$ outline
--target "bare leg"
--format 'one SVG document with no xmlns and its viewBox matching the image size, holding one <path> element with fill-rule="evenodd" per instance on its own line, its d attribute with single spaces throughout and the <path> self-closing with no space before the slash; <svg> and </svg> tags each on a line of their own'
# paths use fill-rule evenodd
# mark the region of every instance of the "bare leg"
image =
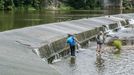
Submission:
<svg viewBox="0 0 134 75">
<path fill-rule="evenodd" d="M 97 51 L 97 56 L 100 56 L 101 54 L 101 45 L 99 44 L 97 44 L 97 48 L 96 53 Z"/>
<path fill-rule="evenodd" d="M 96 51 L 99 52 L 100 50 L 100 45 L 98 44 L 97 43 L 97 47 Z"/>
<path fill-rule="evenodd" d="M 99 54 L 101 54 L 101 50 L 102 46 L 100 44 L 99 46 Z"/>
<path fill-rule="evenodd" d="M 99 53 L 99 44 L 97 44 L 96 53 L 97 57 Z"/>
</svg>

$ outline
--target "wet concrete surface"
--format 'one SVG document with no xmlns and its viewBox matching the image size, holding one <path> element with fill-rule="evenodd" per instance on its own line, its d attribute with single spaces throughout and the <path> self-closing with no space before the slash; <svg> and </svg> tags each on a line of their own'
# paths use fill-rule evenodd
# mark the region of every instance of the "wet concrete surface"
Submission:
<svg viewBox="0 0 134 75">
<path fill-rule="evenodd" d="M 79 49 L 78 53 L 77 51 L 76 53 L 76 57 L 75 64 L 71 64 L 70 61 L 71 57 L 69 56 L 65 58 L 60 61 L 53 64 L 50 66 L 56 69 L 58 71 L 63 75 L 133 75 L 134 73 L 134 58 L 133 60 L 134 54 L 134 45 L 133 47 L 131 46 L 128 48 L 123 48 L 121 52 L 117 54 L 114 54 L 112 49 L 108 48 L 107 49 L 105 45 L 105 50 L 102 54 L 101 57 L 96 57 L 96 47 L 94 44 L 94 46 L 83 49 Z"/>
<path fill-rule="evenodd" d="M 15 42 L 12 40 L 7 39 L 7 37 L 3 37 L 5 38 L 3 39 L 2 35 L 0 38 L 0 43 L 1 41 L 0 46 L 0 75 L 60 75 L 57 71 L 50 67 L 46 61 L 42 61 L 41 58 L 40 58 L 35 54 L 33 53 L 32 49 L 27 46 L 19 44 L 20 43 Z"/>
</svg>

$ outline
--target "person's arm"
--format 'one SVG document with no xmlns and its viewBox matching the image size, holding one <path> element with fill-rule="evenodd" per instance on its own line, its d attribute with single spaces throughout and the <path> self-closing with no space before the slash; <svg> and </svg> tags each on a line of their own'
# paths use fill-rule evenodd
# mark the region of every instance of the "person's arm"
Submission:
<svg viewBox="0 0 134 75">
<path fill-rule="evenodd" d="M 74 37 L 74 39 L 79 45 L 80 43 L 76 37 Z"/>
<path fill-rule="evenodd" d="M 81 46 L 80 43 L 76 37 L 74 37 L 74 39 L 77 43 L 77 47 L 78 49 L 82 47 Z"/>
<path fill-rule="evenodd" d="M 68 43 L 66 43 L 65 46 L 65 48 L 68 48 Z"/>
<path fill-rule="evenodd" d="M 105 33 L 103 33 L 103 43 L 105 42 L 106 36 L 105 38 Z"/>
<path fill-rule="evenodd" d="M 96 41 L 99 41 L 98 35 L 96 35 Z"/>
<path fill-rule="evenodd" d="M 66 51 L 69 46 L 68 41 L 66 41 L 64 49 L 65 49 Z"/>
</svg>

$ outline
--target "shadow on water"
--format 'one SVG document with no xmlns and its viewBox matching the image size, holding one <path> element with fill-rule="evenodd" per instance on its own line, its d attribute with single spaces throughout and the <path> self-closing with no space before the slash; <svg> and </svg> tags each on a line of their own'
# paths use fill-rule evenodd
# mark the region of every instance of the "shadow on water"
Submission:
<svg viewBox="0 0 134 75">
<path fill-rule="evenodd" d="M 72 56 L 70 59 L 70 63 L 73 67 L 74 64 L 75 66 L 76 58 Z"/>
<path fill-rule="evenodd" d="M 107 64 L 110 62 L 107 62 L 107 60 L 115 60 L 115 61 L 121 58 L 121 50 L 114 50 L 114 52 L 113 50 L 111 54 L 110 57 L 112 55 L 113 55 L 113 59 L 108 58 L 109 56 L 108 56 L 105 57 L 104 54 L 100 54 L 96 55 L 96 61 L 95 62 L 96 70 L 98 74 L 99 75 L 105 75 L 106 71 L 108 67 Z M 104 59 L 103 57 L 104 55 Z M 106 67 L 107 67 L 107 68 L 106 69 Z M 105 60 L 106 60 L 106 61 L 105 61 Z"/>
<path fill-rule="evenodd" d="M 120 57 L 121 55 L 121 50 L 116 50 L 113 52 L 115 59 L 118 59 L 122 57 Z"/>
<path fill-rule="evenodd" d="M 101 55 L 97 55 L 99 56 L 96 56 L 96 60 L 95 65 L 96 63 L 96 69 L 99 75 L 103 75 L 103 74 L 105 67 L 104 62 L 105 62 L 103 58 L 102 59 Z"/>
<path fill-rule="evenodd" d="M 74 75 L 75 75 L 77 70 L 78 65 L 77 65 L 76 61 L 76 57 L 73 56 L 71 57 L 70 58 L 69 64 L 70 68 L 70 73 L 67 74 Z"/>
</svg>

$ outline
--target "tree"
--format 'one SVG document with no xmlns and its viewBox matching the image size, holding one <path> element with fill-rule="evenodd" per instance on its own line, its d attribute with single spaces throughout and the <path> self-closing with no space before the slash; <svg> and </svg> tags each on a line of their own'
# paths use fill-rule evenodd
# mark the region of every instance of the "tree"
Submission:
<svg viewBox="0 0 134 75">
<path fill-rule="evenodd" d="M 131 1 L 127 0 L 123 0 L 123 7 L 126 9 L 131 9 L 132 8 L 132 4 Z"/>
<path fill-rule="evenodd" d="M 4 0 L 1 0 L 0 3 L 0 9 L 4 9 Z"/>
<path fill-rule="evenodd" d="M 101 6 L 97 4 L 100 4 L 100 1 L 98 0 L 66 0 L 66 2 L 65 3 L 69 6 L 73 7 L 75 9 L 96 9 L 94 8 L 99 7 Z"/>
<path fill-rule="evenodd" d="M 75 9 L 80 9 L 84 7 L 85 3 L 85 1 L 83 0 L 67 0 L 66 3 L 67 5 L 73 7 Z"/>
<path fill-rule="evenodd" d="M 64 6 L 68 6 L 75 9 L 93 9 L 100 8 L 101 6 L 101 0 L 0 0 L 0 9 L 4 9 L 7 10 L 16 8 L 20 8 L 28 10 L 26 9 L 31 8 L 39 9 L 51 7 L 51 6 L 54 7 L 58 8 L 60 5 L 61 4 L 66 5 Z M 109 1 L 115 2 L 118 0 L 110 0 Z M 124 3 L 125 6 L 129 4 L 125 3 Z M 126 1 L 128 0 L 124 0 Z"/>
</svg>

